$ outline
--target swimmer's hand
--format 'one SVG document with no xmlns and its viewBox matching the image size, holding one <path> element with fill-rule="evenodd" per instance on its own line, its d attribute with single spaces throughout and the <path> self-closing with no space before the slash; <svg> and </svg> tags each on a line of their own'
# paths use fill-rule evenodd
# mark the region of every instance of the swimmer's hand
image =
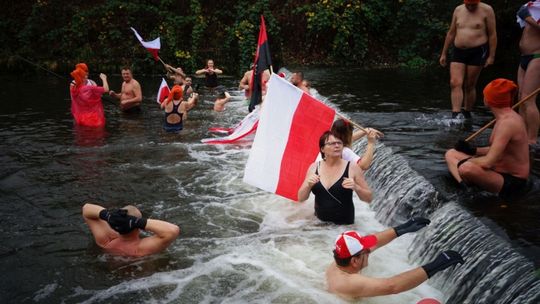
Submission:
<svg viewBox="0 0 540 304">
<path fill-rule="evenodd" d="M 411 219 L 405 223 L 400 225 L 396 227 L 394 227 L 395 232 L 398 237 L 406 233 L 416 232 L 417 231 L 421 229 L 430 224 L 430 220 L 422 217 L 416 217 Z"/>
<path fill-rule="evenodd" d="M 306 180 L 307 183 L 310 188 L 314 186 L 314 185 L 320 181 L 320 177 L 316 174 L 311 174 Z"/>
<path fill-rule="evenodd" d="M 146 225 L 147 219 L 143 218 L 138 218 L 127 214 L 127 209 L 113 209 L 109 210 L 105 209 L 99 213 L 100 218 L 106 221 L 112 229 L 116 231 L 121 234 L 126 234 L 132 231 L 137 228 L 141 229 L 145 229 Z"/>
<path fill-rule="evenodd" d="M 356 183 L 353 178 L 347 177 L 348 178 L 343 178 L 342 187 L 346 189 L 351 189 L 356 191 L 357 184 Z"/>
<path fill-rule="evenodd" d="M 428 277 L 429 278 L 433 276 L 436 273 L 456 264 L 463 264 L 464 262 L 463 258 L 458 252 L 450 250 L 442 252 L 438 255 L 436 259 L 431 262 L 427 264 L 422 266 Z"/>
<path fill-rule="evenodd" d="M 464 153 L 470 155 L 476 155 L 477 149 L 475 146 L 468 142 L 464 140 L 461 139 L 455 144 L 454 149 L 456 150 Z"/>
<path fill-rule="evenodd" d="M 445 67 L 447 64 L 447 59 L 446 55 L 441 55 L 439 61 L 440 65 L 443 67 Z"/>
</svg>

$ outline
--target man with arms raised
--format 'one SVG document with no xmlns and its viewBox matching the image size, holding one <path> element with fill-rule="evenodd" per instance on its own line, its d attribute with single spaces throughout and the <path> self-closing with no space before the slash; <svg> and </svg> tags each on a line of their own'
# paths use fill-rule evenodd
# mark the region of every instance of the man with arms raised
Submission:
<svg viewBox="0 0 540 304">
<path fill-rule="evenodd" d="M 143 218 L 141 213 L 136 207 L 129 205 L 121 209 L 106 209 L 98 205 L 88 203 L 83 206 L 83 216 L 93 235 L 97 244 L 112 254 L 124 256 L 132 256 L 136 257 L 149 255 L 160 252 L 166 248 L 176 239 L 179 234 L 179 226 L 163 221 Z M 155 235 L 144 238 L 140 238 L 140 231 L 141 229 L 151 232 Z"/>
<path fill-rule="evenodd" d="M 136 112 L 140 111 L 140 105 L 142 101 L 142 92 L 141 87 L 137 80 L 133 79 L 131 68 L 125 66 L 121 71 L 122 77 L 124 81 L 122 87 L 121 93 L 117 93 L 111 90 L 110 95 L 116 98 L 120 99 L 120 107 L 123 112 Z"/>
<path fill-rule="evenodd" d="M 362 269 L 367 267 L 370 253 L 386 244 L 403 234 L 416 231 L 428 225 L 430 221 L 424 218 L 413 218 L 404 224 L 374 234 L 362 237 L 355 231 L 348 231 L 341 234 L 335 241 L 334 254 L 334 261 L 326 270 L 327 287 L 329 291 L 349 300 L 357 298 L 396 294 L 414 288 L 438 272 L 458 263 L 463 264 L 464 260 L 459 253 L 450 250 L 442 252 L 431 262 L 424 265 L 388 278 L 374 278 L 361 274 Z"/>
<path fill-rule="evenodd" d="M 486 147 L 475 147 L 461 139 L 453 149 L 447 151 L 445 156 L 449 171 L 462 187 L 472 184 L 493 193 L 497 193 L 502 197 L 506 197 L 523 189 L 527 182 L 530 168 L 527 131 L 523 119 L 510 108 L 518 87 L 510 80 L 499 78 L 489 83 L 484 90 L 484 103 L 495 115 L 496 121 L 490 139 L 490 145 Z"/>
<path fill-rule="evenodd" d="M 446 36 L 439 62 L 442 66 L 446 66 L 447 62 L 447 53 L 450 45 L 453 43 L 454 47 L 452 59 L 450 65 L 450 77 L 452 112 L 452 118 L 456 118 L 461 111 L 461 107 L 464 101 L 464 110 L 462 111 L 465 118 L 471 118 L 471 112 L 476 99 L 476 84 L 480 73 L 483 67 L 493 64 L 494 60 L 497 43 L 495 16 L 493 9 L 488 5 L 477 0 L 464 0 L 464 4 L 457 7 L 454 11 L 450 28 Z"/>
<path fill-rule="evenodd" d="M 519 44 L 521 55 L 518 71 L 519 100 L 529 95 L 540 86 L 540 23 L 540 1 L 530 1 L 519 9 L 518 14 L 518 22 L 523 29 L 521 39 Z M 534 95 L 520 107 L 520 113 L 525 121 L 527 128 L 529 144 L 536 144 L 540 125 L 540 116 L 536 101 L 537 95 Z"/>
</svg>

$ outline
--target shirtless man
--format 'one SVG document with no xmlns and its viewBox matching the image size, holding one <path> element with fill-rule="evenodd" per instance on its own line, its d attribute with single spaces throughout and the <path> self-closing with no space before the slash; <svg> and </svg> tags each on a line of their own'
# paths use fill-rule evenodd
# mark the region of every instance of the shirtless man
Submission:
<svg viewBox="0 0 540 304">
<path fill-rule="evenodd" d="M 379 278 L 369 277 L 360 273 L 362 269 L 367 267 L 370 253 L 386 244 L 403 234 L 417 231 L 431 222 L 424 218 L 413 218 L 404 224 L 374 234 L 362 237 L 355 231 L 348 231 L 341 234 L 335 241 L 334 254 L 334 262 L 326 269 L 326 279 L 328 291 L 336 294 L 345 299 L 350 300 L 359 298 L 395 294 L 414 288 L 438 272 L 458 263 L 463 264 L 464 260 L 460 254 L 450 250 L 442 252 L 431 262 L 421 266 L 388 278 Z"/>
<path fill-rule="evenodd" d="M 122 85 L 121 93 L 117 93 L 111 90 L 109 94 L 113 97 L 120 99 L 120 107 L 122 111 L 127 112 L 133 112 L 140 111 L 140 105 L 142 101 L 142 92 L 140 84 L 133 78 L 131 69 L 128 67 L 126 67 L 121 70 L 122 77 L 124 81 Z"/>
<path fill-rule="evenodd" d="M 492 7 L 477 0 L 464 0 L 464 4 L 458 6 L 454 11 L 450 28 L 446 36 L 439 62 L 444 67 L 447 63 L 447 54 L 450 44 L 454 44 L 453 56 L 450 65 L 450 79 L 452 110 L 452 118 L 456 118 L 461 111 L 461 107 L 464 101 L 464 108 L 462 112 L 465 118 L 471 118 L 471 114 L 476 98 L 476 84 L 482 68 L 493 64 L 494 60 L 497 43 L 495 16 Z"/>
<path fill-rule="evenodd" d="M 249 70 L 245 72 L 243 77 L 240 82 L 238 88 L 244 90 L 246 99 L 250 99 L 251 97 L 251 88 L 250 83 L 252 78 L 253 72 L 253 65 L 251 65 L 250 70 Z M 266 84 L 270 77 L 270 73 L 268 69 L 263 72 L 262 77 L 262 95 L 266 94 Z"/>
<path fill-rule="evenodd" d="M 136 207 L 129 205 L 121 209 L 106 209 L 96 204 L 86 203 L 82 209 L 83 216 L 93 235 L 98 246 L 102 247 L 110 253 L 115 255 L 139 257 L 148 255 L 160 252 L 168 247 L 177 237 L 180 231 L 178 226 L 164 221 L 143 218 L 141 213 Z M 144 238 L 140 238 L 140 229 L 152 232 L 152 236 Z"/>
<path fill-rule="evenodd" d="M 170 65 L 166 64 L 164 64 L 165 67 L 167 71 L 167 76 L 173 81 L 175 85 L 183 85 L 186 75 L 181 68 L 182 67 L 175 68 Z"/>
<path fill-rule="evenodd" d="M 304 77 L 303 72 L 299 71 L 295 71 L 291 76 L 291 80 L 290 78 L 291 83 L 303 91 L 309 94 L 309 89 L 306 85 L 307 81 L 305 84 L 304 81 Z"/>
<path fill-rule="evenodd" d="M 229 102 L 231 98 L 230 94 L 228 92 L 224 92 L 224 93 L 218 95 L 214 105 L 214 111 L 219 112 L 223 112 L 225 109 L 225 104 Z"/>
<path fill-rule="evenodd" d="M 523 189 L 527 182 L 530 168 L 527 131 L 523 119 L 510 108 L 518 87 L 510 80 L 499 78 L 489 83 L 484 90 L 484 103 L 495 115 L 496 121 L 490 139 L 490 145 L 486 147 L 474 147 L 469 143 L 462 140 L 457 143 L 454 149 L 448 150 L 445 156 L 449 171 L 460 185 L 465 188 L 467 184 L 474 184 L 487 191 L 498 194 L 504 198 Z"/>
<path fill-rule="evenodd" d="M 520 100 L 530 94 L 540 86 L 540 49 L 540 24 L 537 22 L 540 18 L 540 1 L 537 0 L 528 5 L 523 5 L 518 12 L 519 22 L 523 30 L 519 46 L 522 55 L 521 56 L 518 71 L 519 98 Z M 521 115 L 525 121 L 528 134 L 528 140 L 529 144 L 536 144 L 540 125 L 540 116 L 536 101 L 537 94 L 523 103 L 519 110 Z"/>
</svg>

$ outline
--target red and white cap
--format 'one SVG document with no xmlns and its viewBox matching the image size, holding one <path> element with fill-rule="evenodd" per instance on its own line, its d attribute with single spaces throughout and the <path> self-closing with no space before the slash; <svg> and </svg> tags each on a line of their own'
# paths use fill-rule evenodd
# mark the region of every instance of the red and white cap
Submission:
<svg viewBox="0 0 540 304">
<path fill-rule="evenodd" d="M 348 258 L 354 255 L 367 248 L 368 249 L 374 247 L 377 243 L 377 237 L 374 235 L 368 235 L 363 237 L 355 231 L 347 231 L 338 236 L 335 242 L 335 252 L 338 257 L 343 259 Z"/>
</svg>

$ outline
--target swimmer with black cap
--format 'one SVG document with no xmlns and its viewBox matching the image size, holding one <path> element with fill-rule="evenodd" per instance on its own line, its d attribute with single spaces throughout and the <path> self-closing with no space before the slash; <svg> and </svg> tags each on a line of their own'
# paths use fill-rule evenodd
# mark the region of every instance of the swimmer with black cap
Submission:
<svg viewBox="0 0 540 304">
<path fill-rule="evenodd" d="M 83 207 L 83 217 L 90 229 L 98 246 L 115 255 L 137 257 L 149 255 L 160 252 L 167 248 L 177 237 L 180 231 L 178 226 L 164 221 L 144 218 L 141 213 L 136 207 L 129 205 L 119 209 L 107 209 L 95 204 L 86 203 Z M 153 233 L 151 237 L 140 238 L 140 230 L 144 230 Z"/>
</svg>

